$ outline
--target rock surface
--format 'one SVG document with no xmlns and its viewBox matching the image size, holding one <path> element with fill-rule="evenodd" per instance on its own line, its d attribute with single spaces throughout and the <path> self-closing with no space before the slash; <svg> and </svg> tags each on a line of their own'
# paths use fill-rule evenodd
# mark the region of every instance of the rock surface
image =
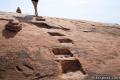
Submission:
<svg viewBox="0 0 120 80">
<path fill-rule="evenodd" d="M 91 78 L 97 75 L 119 76 L 120 76 L 120 25 L 112 24 L 100 23 L 80 20 L 60 19 L 58 18 L 42 17 L 46 20 L 44 21 L 35 20 L 33 16 L 29 15 L 16 14 L 12 13 L 8 13 L 0 12 L 0 80 L 94 80 Z M 16 33 L 13 32 L 5 29 L 6 25 L 8 24 L 9 20 L 16 20 L 20 21 L 17 24 L 15 21 L 14 25 L 18 25 L 20 23 L 22 24 L 22 30 Z"/>
</svg>

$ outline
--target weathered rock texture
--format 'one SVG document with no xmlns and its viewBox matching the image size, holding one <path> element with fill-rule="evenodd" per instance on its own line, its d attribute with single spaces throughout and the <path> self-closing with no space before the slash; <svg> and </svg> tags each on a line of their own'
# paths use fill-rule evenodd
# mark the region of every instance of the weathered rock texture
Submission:
<svg viewBox="0 0 120 80">
<path fill-rule="evenodd" d="M 34 17 L 30 15 L 19 15 L 11 13 L 2 13 L 1 11 L 0 16 L 0 80 L 94 80 L 91 78 L 98 74 L 103 75 L 116 76 L 120 75 L 120 25 L 117 25 L 93 22 L 87 21 L 77 20 L 63 19 L 44 17 L 45 21 L 38 20 L 34 19 Z M 6 26 L 11 19 L 20 21 L 16 24 L 22 23 L 22 29 L 20 30 L 16 33 L 10 30 L 6 30 Z"/>
</svg>

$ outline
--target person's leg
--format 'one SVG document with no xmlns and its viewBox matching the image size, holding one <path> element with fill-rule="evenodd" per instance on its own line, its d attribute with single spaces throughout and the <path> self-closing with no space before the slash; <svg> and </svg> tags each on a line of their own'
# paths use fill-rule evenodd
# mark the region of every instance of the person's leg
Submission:
<svg viewBox="0 0 120 80">
<path fill-rule="evenodd" d="M 35 11 L 35 15 L 38 16 L 37 6 L 38 2 L 32 1 Z"/>
</svg>

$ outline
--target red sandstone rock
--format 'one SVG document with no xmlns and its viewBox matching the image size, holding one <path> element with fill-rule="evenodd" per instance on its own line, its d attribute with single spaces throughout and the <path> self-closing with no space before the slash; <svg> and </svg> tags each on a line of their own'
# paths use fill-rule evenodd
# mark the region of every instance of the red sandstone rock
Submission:
<svg viewBox="0 0 120 80">
<path fill-rule="evenodd" d="M 17 26 L 21 23 L 15 22 L 17 21 L 12 21 L 8 23 L 8 20 L 0 20 L 0 80 L 87 80 L 91 79 L 92 80 L 93 77 L 97 75 L 102 75 L 113 76 L 120 75 L 120 25 L 113 25 L 109 24 L 101 23 L 86 21 L 80 21 L 76 20 L 64 19 L 45 17 L 46 21 L 44 21 L 44 23 L 37 21 L 33 23 L 32 22 L 24 21 L 32 18 L 27 15 L 26 14 L 27 18 L 23 16 L 25 15 L 21 15 L 19 16 L 18 16 L 22 24 L 22 29 Z M 11 17 L 11 15 L 5 14 L 1 16 L 4 16 Z M 7 31 L 5 28 L 6 25 L 10 26 Z M 18 31 L 21 30 L 19 33 L 15 33 L 14 31 Z M 12 14 L 12 16 L 16 15 L 17 14 Z M 70 30 L 65 30 L 68 29 Z"/>
</svg>

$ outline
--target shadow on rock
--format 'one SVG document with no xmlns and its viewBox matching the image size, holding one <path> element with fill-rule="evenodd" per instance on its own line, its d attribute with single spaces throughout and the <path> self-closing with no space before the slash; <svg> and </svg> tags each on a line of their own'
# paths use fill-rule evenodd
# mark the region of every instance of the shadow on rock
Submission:
<svg viewBox="0 0 120 80">
<path fill-rule="evenodd" d="M 15 32 L 4 29 L 2 32 L 2 34 L 5 38 L 9 39 L 10 38 L 16 37 L 14 36 L 18 33 L 16 32 Z"/>
<path fill-rule="evenodd" d="M 28 16 L 23 16 L 17 17 L 19 16 L 14 16 L 18 21 L 23 22 L 28 22 L 32 20 L 34 16 L 32 15 L 26 15 Z"/>
</svg>

